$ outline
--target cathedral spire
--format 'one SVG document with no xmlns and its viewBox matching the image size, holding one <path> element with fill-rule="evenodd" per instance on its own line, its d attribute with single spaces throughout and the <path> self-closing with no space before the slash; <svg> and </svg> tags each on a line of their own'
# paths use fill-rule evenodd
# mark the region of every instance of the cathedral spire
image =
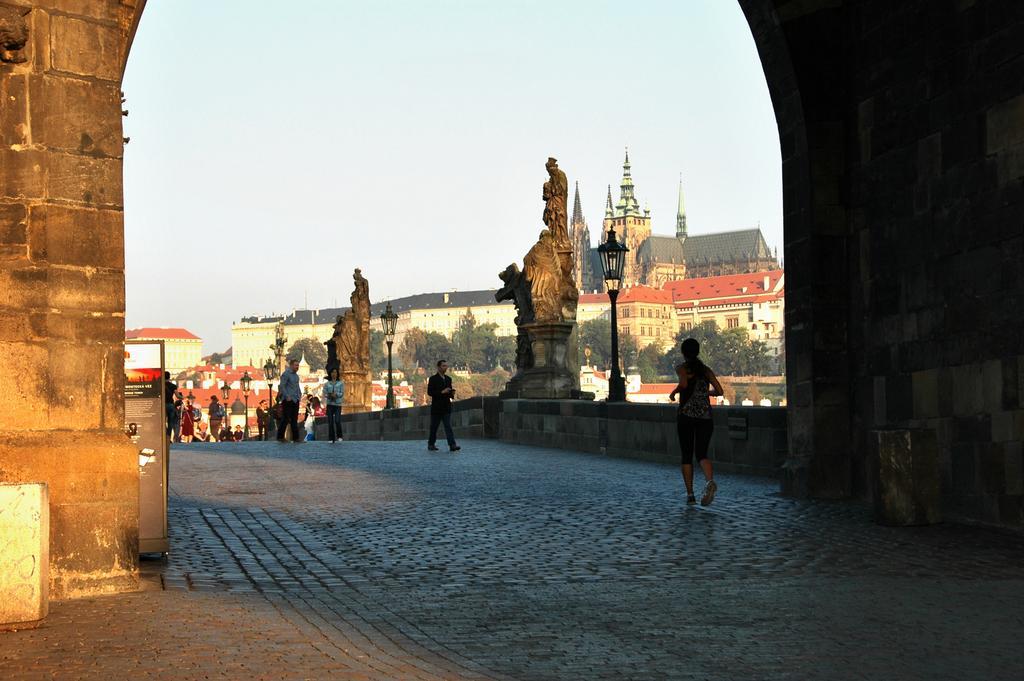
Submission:
<svg viewBox="0 0 1024 681">
<path fill-rule="evenodd" d="M 609 183 L 606 202 L 605 217 L 608 218 L 614 217 L 614 211 L 613 207 L 611 189 Z"/>
<path fill-rule="evenodd" d="M 575 194 L 573 212 L 571 221 L 573 225 L 584 222 L 578 184 L 578 180 L 575 184 Z"/>
<path fill-rule="evenodd" d="M 687 235 L 687 230 L 686 215 L 681 172 L 680 175 L 678 195 L 678 199 L 676 233 L 677 238 L 685 238 Z"/>
<path fill-rule="evenodd" d="M 622 216 L 640 216 L 640 211 L 639 205 L 634 193 L 634 188 L 633 181 L 631 177 L 631 166 L 628 154 L 628 147 L 626 147 L 624 164 L 623 165 L 623 175 L 620 187 L 620 197 L 619 201 L 616 205 L 616 214 Z"/>
</svg>

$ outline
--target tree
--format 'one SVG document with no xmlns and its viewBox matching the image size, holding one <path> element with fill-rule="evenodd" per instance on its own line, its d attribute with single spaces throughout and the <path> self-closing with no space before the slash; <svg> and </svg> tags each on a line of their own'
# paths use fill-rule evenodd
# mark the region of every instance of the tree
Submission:
<svg viewBox="0 0 1024 681">
<path fill-rule="evenodd" d="M 466 313 L 460 320 L 459 328 L 453 333 L 451 343 L 451 356 L 448 362 L 453 366 L 467 369 L 471 371 L 486 371 L 485 365 L 484 348 L 486 332 L 481 333 L 482 327 L 477 326 L 475 318 L 468 309 Z M 494 325 L 484 325 L 489 327 L 490 333 L 493 337 Z"/>
<path fill-rule="evenodd" d="M 387 352 L 383 330 L 371 329 L 369 338 L 371 370 L 375 376 L 387 369 Z"/>
<path fill-rule="evenodd" d="M 657 344 L 652 343 L 643 348 L 638 354 L 636 365 L 638 369 L 643 383 L 653 383 L 658 382 L 660 375 L 660 361 L 663 355 Z"/>
<path fill-rule="evenodd" d="M 691 337 L 699 341 L 701 345 L 700 358 L 719 375 L 764 375 L 770 370 L 770 359 L 765 342 L 750 340 L 746 329 L 738 327 L 721 331 L 713 321 L 706 321 L 690 330 L 681 331 L 677 336 L 677 346 L 665 354 L 660 367 L 664 371 L 670 363 L 674 365 L 683 361 L 677 347 L 682 341 Z"/>
<path fill-rule="evenodd" d="M 399 349 L 399 355 L 403 363 L 403 368 L 409 372 L 414 373 L 415 368 L 425 368 L 428 373 L 432 373 L 437 361 L 441 359 L 451 360 L 452 350 L 451 344 L 442 334 L 435 332 L 427 332 L 415 327 L 407 332 Z"/>
<path fill-rule="evenodd" d="M 619 334 L 619 358 L 624 375 L 630 368 L 637 367 L 639 352 L 640 352 L 637 341 L 634 336 Z"/>
<path fill-rule="evenodd" d="M 609 367 L 611 357 L 611 326 L 608 319 L 597 318 L 578 324 L 579 355 L 582 361 L 585 357 L 584 350 L 588 346 L 591 350 L 590 360 L 593 365 L 599 367 Z"/>
<path fill-rule="evenodd" d="M 325 367 L 327 358 L 327 351 L 325 345 L 315 338 L 301 338 L 292 344 L 286 355 L 287 361 L 300 360 L 303 354 L 312 371 L 323 371 Z"/>
<path fill-rule="evenodd" d="M 417 327 L 413 327 L 406 332 L 402 341 L 396 349 L 399 361 L 403 369 L 408 373 L 414 374 L 419 365 L 417 361 L 417 352 L 419 347 L 425 342 L 426 332 Z"/>
<path fill-rule="evenodd" d="M 492 332 L 489 336 L 485 338 L 484 353 L 488 366 L 491 370 L 495 370 L 508 368 L 510 369 L 514 366 L 516 357 L 516 341 L 514 337 L 510 336 L 497 336 Z M 492 323 L 485 326 L 497 326 Z"/>
</svg>

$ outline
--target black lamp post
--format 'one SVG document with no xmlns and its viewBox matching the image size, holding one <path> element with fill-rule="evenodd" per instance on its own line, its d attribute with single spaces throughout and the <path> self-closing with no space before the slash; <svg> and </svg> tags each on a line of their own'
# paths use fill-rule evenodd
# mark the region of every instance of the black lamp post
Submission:
<svg viewBox="0 0 1024 681">
<path fill-rule="evenodd" d="M 227 423 L 228 428 L 230 429 L 230 420 L 229 403 L 231 391 L 230 384 L 226 381 L 222 381 L 221 391 L 222 401 L 222 407 L 224 410 L 224 419 Z M 220 439 L 220 433 L 212 434 L 213 437 Z"/>
<path fill-rule="evenodd" d="M 617 317 L 617 297 L 622 276 L 626 253 L 628 249 L 625 245 L 617 241 L 614 228 L 610 228 L 605 242 L 598 246 L 598 250 L 601 260 L 611 305 L 611 321 L 612 365 L 609 385 L 608 402 L 620 402 L 626 400 L 625 383 L 619 367 L 619 357 Z"/>
<path fill-rule="evenodd" d="M 248 440 L 249 438 L 248 413 L 248 399 L 252 380 L 247 370 L 246 370 L 240 380 L 240 382 L 244 397 L 245 411 L 245 420 L 243 428 L 243 440 Z"/>
<path fill-rule="evenodd" d="M 263 368 L 269 391 L 267 421 L 265 425 L 264 434 L 265 439 L 269 440 L 274 435 L 271 431 L 271 425 L 276 431 L 276 420 L 273 416 L 274 403 L 273 396 L 273 387 L 272 382 L 276 375 L 276 366 L 273 359 L 268 358 Z"/>
<path fill-rule="evenodd" d="M 388 385 L 386 399 L 386 409 L 394 409 L 394 403 L 393 378 L 392 361 L 392 348 L 395 335 L 398 316 L 392 309 L 390 301 L 386 304 L 386 310 L 381 314 L 380 318 L 384 333 L 388 352 Z"/>
</svg>

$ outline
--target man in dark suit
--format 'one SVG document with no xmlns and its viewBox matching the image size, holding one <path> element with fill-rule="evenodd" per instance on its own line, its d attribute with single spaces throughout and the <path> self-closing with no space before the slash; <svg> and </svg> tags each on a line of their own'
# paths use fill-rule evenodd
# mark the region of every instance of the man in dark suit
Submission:
<svg viewBox="0 0 1024 681">
<path fill-rule="evenodd" d="M 440 424 L 444 424 L 447 439 L 450 450 L 454 452 L 460 449 L 455 440 L 451 424 L 451 405 L 455 392 L 452 386 L 452 379 L 446 375 L 448 367 L 446 360 L 438 360 L 437 365 L 437 372 L 428 379 L 427 392 L 431 399 L 431 421 L 428 445 L 428 450 L 437 452 L 436 441 L 437 431 Z"/>
</svg>

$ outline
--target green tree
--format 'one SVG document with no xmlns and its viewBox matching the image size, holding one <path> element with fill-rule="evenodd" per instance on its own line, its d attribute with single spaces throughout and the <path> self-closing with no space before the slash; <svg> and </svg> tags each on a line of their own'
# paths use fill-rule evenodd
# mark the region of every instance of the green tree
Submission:
<svg viewBox="0 0 1024 681">
<path fill-rule="evenodd" d="M 766 344 L 761 341 L 751 341 L 746 330 L 739 327 L 723 330 L 719 329 L 714 321 L 706 321 L 690 330 L 680 331 L 676 338 L 677 342 L 675 347 L 666 353 L 661 365 L 663 372 L 670 364 L 674 366 L 683 360 L 678 348 L 682 341 L 691 337 L 699 341 L 701 345 L 701 359 L 719 375 L 763 375 L 769 372 L 770 362 Z"/>
<path fill-rule="evenodd" d="M 410 373 L 415 373 L 415 368 L 422 368 L 426 370 L 428 375 L 433 372 L 436 362 L 441 359 L 447 359 L 451 363 L 452 348 L 451 344 L 442 334 L 435 332 L 425 332 L 418 328 L 413 328 L 407 332 L 399 349 L 399 355 L 402 360 L 403 368 Z"/>
<path fill-rule="evenodd" d="M 485 338 L 484 353 L 489 369 L 493 370 L 506 369 L 510 369 L 515 365 L 516 351 L 516 341 L 514 337 L 510 336 L 497 336 L 492 332 L 489 336 Z M 493 324 L 487 324 L 486 326 L 497 326 Z"/>
<path fill-rule="evenodd" d="M 638 366 L 638 362 L 640 349 L 634 336 L 619 334 L 619 354 L 621 367 L 624 374 L 629 369 Z"/>
<path fill-rule="evenodd" d="M 371 329 L 369 340 L 371 367 L 371 371 L 376 375 L 386 370 L 387 366 L 387 350 L 383 330 Z"/>
<path fill-rule="evenodd" d="M 581 362 L 585 360 L 584 348 L 590 347 L 591 351 L 590 361 L 594 366 L 607 368 L 610 364 L 611 352 L 611 326 L 609 320 L 601 318 L 597 318 L 578 324 L 579 355 Z"/>
<path fill-rule="evenodd" d="M 638 369 L 643 383 L 655 383 L 659 381 L 660 375 L 660 361 L 663 355 L 658 346 L 652 343 L 643 348 L 638 354 L 636 365 Z"/>
<path fill-rule="evenodd" d="M 325 368 L 327 357 L 327 353 L 326 346 L 320 341 L 314 338 L 301 338 L 293 343 L 286 354 L 286 358 L 289 362 L 293 360 L 299 360 L 304 355 L 312 371 L 321 371 Z"/>
<path fill-rule="evenodd" d="M 447 358 L 453 367 L 464 368 L 474 372 L 479 371 L 486 371 L 484 351 L 486 331 L 477 326 L 475 318 L 468 309 L 466 313 L 460 320 L 459 328 L 453 333 L 451 343 L 451 357 Z M 493 325 L 486 325 L 493 337 Z"/>
</svg>

